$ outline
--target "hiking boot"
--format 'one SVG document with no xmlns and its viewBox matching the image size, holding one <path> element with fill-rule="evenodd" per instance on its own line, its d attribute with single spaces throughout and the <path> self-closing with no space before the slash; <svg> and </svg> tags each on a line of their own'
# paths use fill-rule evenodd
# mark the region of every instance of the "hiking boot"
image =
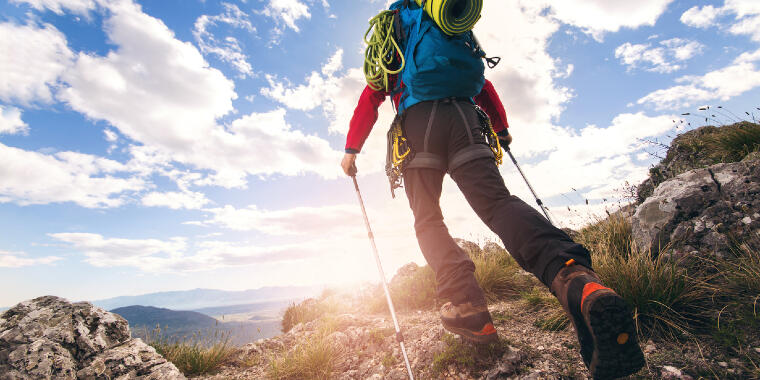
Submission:
<svg viewBox="0 0 760 380">
<path fill-rule="evenodd" d="M 477 343 L 491 343 L 498 340 L 497 332 L 493 324 L 487 305 L 475 306 L 468 302 L 463 304 L 455 305 L 449 301 L 441 307 L 440 314 L 443 327 L 448 331 L 459 335 L 465 339 Z"/>
<path fill-rule="evenodd" d="M 571 260 L 557 275 L 552 283 L 551 291 L 558 299 L 569 316 L 577 333 L 583 360 L 594 379 L 614 379 L 635 373 L 645 365 L 645 359 L 638 343 L 637 334 L 632 314 L 624 300 L 612 290 L 602 285 L 597 275 L 590 269 L 576 264 Z"/>
</svg>

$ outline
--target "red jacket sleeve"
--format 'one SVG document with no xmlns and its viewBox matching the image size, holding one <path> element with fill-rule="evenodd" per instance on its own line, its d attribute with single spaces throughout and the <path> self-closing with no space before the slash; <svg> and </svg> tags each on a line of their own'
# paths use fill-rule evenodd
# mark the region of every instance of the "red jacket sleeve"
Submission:
<svg viewBox="0 0 760 380">
<path fill-rule="evenodd" d="M 487 79 L 483 88 L 479 94 L 474 99 L 477 104 L 488 114 L 492 122 L 495 133 L 501 132 L 509 127 L 505 109 L 492 83 Z"/>
<path fill-rule="evenodd" d="M 363 145 L 370 133 L 378 117 L 378 108 L 384 101 L 388 94 L 384 91 L 374 91 L 368 86 L 366 86 L 360 97 L 351 120 L 345 147 L 347 153 L 356 153 L 360 152 Z"/>
</svg>

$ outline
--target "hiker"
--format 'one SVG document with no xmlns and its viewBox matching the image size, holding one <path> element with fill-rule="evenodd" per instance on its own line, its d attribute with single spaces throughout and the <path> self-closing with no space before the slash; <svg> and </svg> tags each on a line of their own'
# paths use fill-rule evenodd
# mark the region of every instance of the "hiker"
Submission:
<svg viewBox="0 0 760 380">
<path fill-rule="evenodd" d="M 475 343 L 490 343 L 498 339 L 483 293 L 474 276 L 475 265 L 449 234 L 439 205 L 444 175 L 449 174 L 479 217 L 502 241 L 505 247 L 523 269 L 535 275 L 557 297 L 573 324 L 578 336 L 582 358 L 595 378 L 612 378 L 634 373 L 644 365 L 631 312 L 622 298 L 603 284 L 593 270 L 589 251 L 553 225 L 533 208 L 509 192 L 501 176 L 488 143 L 488 133 L 476 105 L 482 108 L 488 116 L 502 146 L 508 146 L 512 141 L 504 108 L 492 83 L 484 79 L 484 66 L 480 56 L 461 54 L 470 51 L 445 44 L 477 44 L 469 31 L 457 37 L 444 36 L 437 24 L 413 1 L 396 1 L 390 8 L 398 17 L 402 31 L 401 50 L 405 53 L 406 65 L 398 75 L 391 75 L 389 88 L 376 90 L 369 85 L 363 90 L 351 121 L 341 167 L 348 176 L 356 175 L 355 160 L 377 119 L 379 107 L 389 95 L 398 113 L 395 122 L 399 124 L 411 152 L 409 161 L 403 167 L 404 188 L 415 220 L 414 226 L 421 251 L 435 273 L 438 297 L 449 301 L 441 307 L 440 316 L 445 329 Z"/>
</svg>

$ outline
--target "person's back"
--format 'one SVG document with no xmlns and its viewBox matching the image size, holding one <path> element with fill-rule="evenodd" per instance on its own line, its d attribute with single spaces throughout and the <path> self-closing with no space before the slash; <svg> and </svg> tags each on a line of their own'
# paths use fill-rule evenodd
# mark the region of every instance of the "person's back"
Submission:
<svg viewBox="0 0 760 380">
<path fill-rule="evenodd" d="M 406 194 L 415 219 L 414 227 L 421 251 L 436 275 L 438 297 L 450 301 L 441 307 L 441 318 L 444 328 L 474 342 L 487 343 L 498 339 L 483 292 L 475 279 L 473 262 L 451 237 L 444 222 L 439 203 L 444 175 L 448 174 L 455 181 L 473 209 L 488 227 L 501 238 L 506 248 L 522 268 L 532 273 L 555 294 L 571 318 L 580 342 L 583 360 L 595 378 L 611 378 L 635 373 L 644 363 L 631 313 L 622 299 L 610 289 L 603 286 L 592 269 L 590 253 L 523 201 L 509 193 L 498 170 L 488 138 L 494 132 L 473 101 L 474 97 L 491 108 L 490 116 L 503 125 L 493 126 L 505 147 L 511 142 L 502 105 L 490 84 L 483 77 L 482 53 L 470 32 L 457 36 L 446 37 L 432 19 L 414 2 L 398 1 L 389 8 L 398 12 L 405 41 L 400 41 L 406 64 L 394 81 L 394 92 L 366 89 L 355 112 L 347 139 L 346 154 L 341 165 L 347 175 L 355 175 L 354 160 L 376 119 L 377 108 L 387 94 L 399 93 L 396 122 L 411 152 L 400 166 Z M 486 95 L 479 94 L 485 83 Z"/>
</svg>

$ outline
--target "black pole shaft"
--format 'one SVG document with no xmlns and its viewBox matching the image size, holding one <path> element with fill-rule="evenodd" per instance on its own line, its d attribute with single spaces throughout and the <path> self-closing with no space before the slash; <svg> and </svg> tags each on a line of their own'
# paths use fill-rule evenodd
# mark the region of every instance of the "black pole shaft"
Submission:
<svg viewBox="0 0 760 380">
<path fill-rule="evenodd" d="M 554 223 L 547 211 L 546 207 L 542 201 L 538 196 L 522 170 L 508 146 L 505 149 L 518 171 L 521 175 L 542 211 L 545 216 L 550 223 L 554 226 Z"/>
</svg>

